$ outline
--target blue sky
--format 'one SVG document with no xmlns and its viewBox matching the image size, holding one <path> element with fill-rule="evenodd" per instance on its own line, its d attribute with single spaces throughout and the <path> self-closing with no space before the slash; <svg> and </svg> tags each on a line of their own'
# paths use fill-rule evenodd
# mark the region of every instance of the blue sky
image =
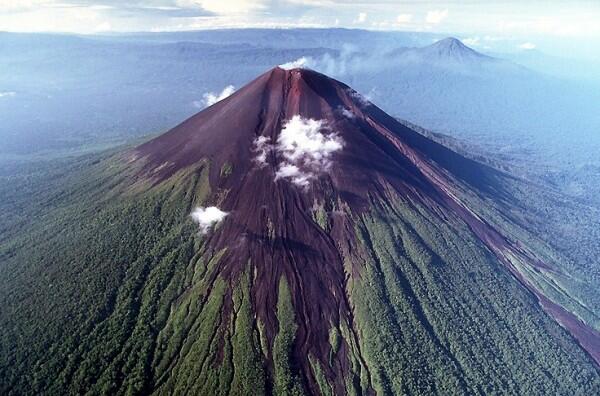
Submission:
<svg viewBox="0 0 600 396">
<path fill-rule="evenodd" d="M 495 0 L 481 1 L 469 0 L 455 1 L 415 0 L 401 1 L 379 0 L 155 0 L 0 0 L 0 30 L 9 31 L 94 33 L 136 31 L 165 31 L 231 27 L 340 27 L 385 30 L 422 31 L 458 34 L 472 46 L 494 49 L 494 42 L 506 39 L 518 40 L 523 47 L 534 47 L 545 41 L 557 39 L 565 41 L 576 39 L 581 46 L 593 48 L 600 39 L 600 0 L 564 1 L 540 0 Z"/>
</svg>

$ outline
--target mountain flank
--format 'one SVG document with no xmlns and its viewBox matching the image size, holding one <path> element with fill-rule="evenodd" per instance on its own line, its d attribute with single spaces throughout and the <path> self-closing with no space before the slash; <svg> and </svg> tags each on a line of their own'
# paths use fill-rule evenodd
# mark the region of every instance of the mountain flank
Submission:
<svg viewBox="0 0 600 396">
<path fill-rule="evenodd" d="M 526 228 L 524 207 L 515 199 L 521 180 L 461 155 L 398 122 L 347 85 L 311 70 L 275 67 L 231 95 L 156 138 L 126 151 L 90 160 L 68 173 L 60 190 L 52 193 L 46 212 L 23 233 L 13 236 L 1 250 L 1 390 L 5 393 L 195 394 L 356 395 L 383 394 L 592 394 L 600 392 L 598 313 L 571 295 L 577 281 L 571 277 L 558 252 Z"/>
</svg>

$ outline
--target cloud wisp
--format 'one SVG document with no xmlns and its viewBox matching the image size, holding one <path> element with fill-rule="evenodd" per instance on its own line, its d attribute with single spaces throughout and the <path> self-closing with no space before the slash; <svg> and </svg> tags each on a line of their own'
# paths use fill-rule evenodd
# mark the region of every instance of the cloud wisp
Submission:
<svg viewBox="0 0 600 396">
<path fill-rule="evenodd" d="M 293 66 L 312 69 L 331 76 L 340 78 L 358 73 L 371 72 L 376 72 L 394 67 L 396 67 L 399 61 L 394 57 L 390 55 L 389 48 L 377 48 L 370 52 L 365 52 L 351 44 L 345 44 L 337 54 L 326 53 L 319 57 L 304 56 L 293 61 L 286 63 L 285 65 Z"/>
<path fill-rule="evenodd" d="M 443 9 L 445 10 L 434 10 L 427 12 L 425 19 L 426 23 L 429 24 L 435 25 L 439 24 L 448 17 L 448 13 L 449 13 L 448 9 Z"/>
<path fill-rule="evenodd" d="M 468 37 L 461 40 L 463 44 L 468 45 L 466 46 L 472 47 L 479 46 L 480 44 L 480 38 L 478 37 Z"/>
<path fill-rule="evenodd" d="M 326 53 L 317 59 L 310 56 L 303 56 L 295 60 L 286 63 L 279 66 L 287 70 L 295 68 L 303 68 L 316 70 L 325 74 L 333 76 L 343 76 L 350 72 L 358 71 L 365 62 L 358 56 L 356 47 L 350 44 L 345 44 L 337 56 Z"/>
<path fill-rule="evenodd" d="M 269 143 L 269 139 L 263 136 L 258 137 L 254 143 L 254 148 L 257 154 L 255 161 L 261 165 L 266 164 L 268 152 L 273 152 L 281 156 L 282 160 L 275 171 L 275 180 L 286 179 L 298 186 L 305 188 L 309 186 L 311 180 L 315 179 L 318 175 L 329 170 L 332 164 L 332 155 L 343 148 L 344 143 L 342 138 L 328 126 L 325 120 L 317 120 L 295 115 L 284 124 L 275 144 Z"/>
<path fill-rule="evenodd" d="M 205 234 L 217 224 L 223 220 L 228 214 L 228 213 L 221 210 L 215 206 L 209 207 L 197 207 L 192 211 L 191 216 L 194 221 L 199 225 L 201 234 Z"/>
<path fill-rule="evenodd" d="M 218 102 L 232 95 L 235 91 L 235 87 L 232 85 L 228 85 L 219 93 L 208 92 L 203 95 L 203 99 L 200 103 L 194 102 L 196 106 L 199 104 L 203 105 L 205 107 L 209 107 Z"/>
<path fill-rule="evenodd" d="M 357 117 L 356 116 L 352 110 L 342 107 L 340 109 L 342 115 L 347 118 L 351 120 L 353 120 Z"/>
<path fill-rule="evenodd" d="M 518 48 L 524 50 L 532 50 L 536 48 L 536 45 L 530 42 L 526 42 L 519 45 Z"/>
<path fill-rule="evenodd" d="M 290 70 L 298 68 L 310 68 L 310 67 L 314 62 L 313 58 L 307 57 L 302 57 L 292 61 L 279 65 L 279 67 L 285 70 Z"/>
<path fill-rule="evenodd" d="M 275 180 L 284 179 L 289 179 L 295 184 L 299 186 L 304 188 L 308 187 L 310 181 L 315 175 L 311 172 L 302 171 L 298 166 L 288 163 L 281 164 L 276 173 Z"/>
<path fill-rule="evenodd" d="M 370 106 L 371 104 L 370 100 L 371 100 L 369 95 L 364 95 L 352 89 L 348 89 L 348 93 L 351 97 L 357 101 L 360 106 L 364 108 Z"/>
<path fill-rule="evenodd" d="M 272 150 L 271 144 L 269 143 L 270 139 L 265 136 L 260 136 L 254 140 L 253 150 L 257 153 L 255 160 L 260 166 L 266 165 L 268 152 Z"/>
</svg>

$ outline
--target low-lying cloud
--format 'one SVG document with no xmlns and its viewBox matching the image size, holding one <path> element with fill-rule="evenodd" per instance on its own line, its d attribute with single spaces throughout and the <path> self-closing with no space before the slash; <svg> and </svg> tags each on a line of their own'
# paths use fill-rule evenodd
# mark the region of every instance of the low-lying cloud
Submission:
<svg viewBox="0 0 600 396">
<path fill-rule="evenodd" d="M 198 207 L 193 210 L 191 214 L 192 219 L 199 225 L 201 234 L 205 234 L 217 224 L 223 220 L 228 214 L 228 213 L 221 210 L 215 206 L 209 207 Z"/>
<path fill-rule="evenodd" d="M 7 97 L 12 97 L 16 95 L 16 92 L 12 91 L 7 91 L 3 92 L 0 92 L 0 98 Z"/>
<path fill-rule="evenodd" d="M 356 116 L 352 110 L 342 107 L 340 109 L 342 115 L 347 118 L 351 120 L 355 119 L 356 117 Z"/>
<path fill-rule="evenodd" d="M 334 152 L 341 150 L 343 146 L 343 139 L 328 126 L 325 120 L 317 120 L 295 115 L 285 123 L 275 144 L 270 143 L 268 138 L 261 136 L 254 141 L 254 148 L 257 153 L 255 160 L 260 164 L 266 164 L 268 152 L 274 152 L 283 158 L 275 173 L 275 180 L 286 179 L 299 186 L 305 187 L 321 173 L 329 170 L 332 164 L 331 158 Z"/>
<path fill-rule="evenodd" d="M 288 163 L 284 163 L 279 166 L 276 172 L 275 176 L 275 180 L 284 179 L 289 179 L 295 184 L 302 187 L 307 187 L 309 184 L 311 179 L 316 176 L 311 172 L 302 171 L 298 166 Z"/>
<path fill-rule="evenodd" d="M 319 163 L 328 159 L 331 153 L 342 148 L 341 138 L 334 133 L 326 135 L 321 132 L 329 129 L 324 120 L 307 119 L 295 114 L 283 127 L 277 141 L 277 148 L 287 160 L 295 162 L 301 160 L 308 163 L 316 162 Z"/>
<path fill-rule="evenodd" d="M 270 139 L 265 136 L 260 136 L 254 140 L 253 150 L 257 153 L 255 160 L 260 166 L 266 165 L 268 152 L 273 149 L 272 148 L 270 143 Z"/>
<path fill-rule="evenodd" d="M 200 102 L 194 102 L 195 106 L 201 105 L 203 107 L 208 107 L 232 95 L 235 91 L 235 87 L 232 85 L 228 85 L 219 93 L 208 92 L 203 95 L 203 100 Z"/>
</svg>

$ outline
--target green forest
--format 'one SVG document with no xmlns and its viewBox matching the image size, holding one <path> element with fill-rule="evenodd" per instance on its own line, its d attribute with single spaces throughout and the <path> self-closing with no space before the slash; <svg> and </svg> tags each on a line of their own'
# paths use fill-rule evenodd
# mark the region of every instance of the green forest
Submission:
<svg viewBox="0 0 600 396">
<path fill-rule="evenodd" d="M 299 326 L 297 297 L 290 293 L 289 279 L 282 275 L 273 294 L 274 336 L 270 336 L 254 305 L 254 268 L 261 263 L 247 263 L 247 270 L 232 279 L 217 271 L 225 251 L 212 251 L 188 215 L 194 206 L 201 205 L 211 194 L 208 179 L 210 164 L 205 161 L 159 184 L 134 179 L 134 170 L 112 151 L 104 154 L 31 166 L 12 176 L 2 175 L 0 197 L 0 393 L 10 395 L 33 394 L 170 394 L 229 395 L 270 394 L 281 395 L 324 394 L 466 394 L 587 395 L 600 393 L 600 372 L 571 336 L 541 309 L 533 295 L 521 286 L 465 225 L 455 219 L 447 224 L 438 221 L 424 208 L 399 196 L 386 202 L 373 198 L 369 212 L 354 213 L 340 205 L 352 222 L 358 241 L 351 255 L 344 257 L 347 282 L 344 288 L 352 308 L 335 323 L 322 323 L 329 328 L 329 361 L 321 361 L 315 356 L 304 356 L 311 371 L 308 383 L 295 353 Z M 531 279 L 556 298 L 598 329 L 598 310 L 572 301 L 595 301 L 589 285 L 597 284 L 598 272 L 594 267 L 576 264 L 585 252 L 594 252 L 590 236 L 576 236 L 553 245 L 532 239 L 540 254 L 555 255 L 562 267 L 588 281 L 582 282 L 532 272 Z M 485 214 L 523 240 L 529 236 L 527 229 L 545 230 L 556 217 L 535 223 L 523 214 L 523 225 L 508 223 L 499 208 Z M 328 216 L 325 202 L 315 217 L 315 226 L 327 232 Z M 523 208 L 532 203 L 531 193 L 515 183 L 511 188 L 522 195 Z M 344 368 L 345 378 L 332 378 L 328 367 L 340 363 Z M 572 224 L 586 230 L 583 217 L 571 217 Z M 558 231 L 541 233 L 555 239 L 565 235 Z M 230 166 L 220 170 L 221 177 L 228 177 Z M 548 193 L 544 202 L 557 207 Z M 538 207 L 543 214 L 552 207 Z"/>
</svg>

